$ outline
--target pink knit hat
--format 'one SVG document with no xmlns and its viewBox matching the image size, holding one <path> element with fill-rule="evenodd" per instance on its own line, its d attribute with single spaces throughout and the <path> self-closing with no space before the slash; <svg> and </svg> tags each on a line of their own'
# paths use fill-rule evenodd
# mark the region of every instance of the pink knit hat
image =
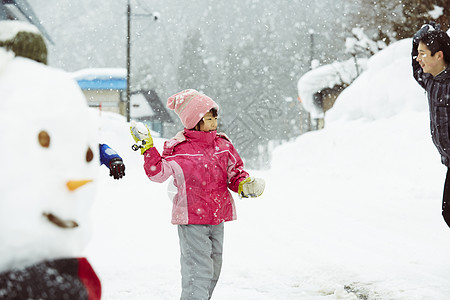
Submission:
<svg viewBox="0 0 450 300">
<path fill-rule="evenodd" d="M 177 93 L 169 97 L 167 103 L 168 108 L 175 111 L 175 112 L 179 117 L 185 128 L 190 129 L 194 128 L 197 124 L 204 116 L 208 112 L 213 108 L 219 109 L 217 104 L 209 97 L 193 89 L 188 89 Z"/>
</svg>

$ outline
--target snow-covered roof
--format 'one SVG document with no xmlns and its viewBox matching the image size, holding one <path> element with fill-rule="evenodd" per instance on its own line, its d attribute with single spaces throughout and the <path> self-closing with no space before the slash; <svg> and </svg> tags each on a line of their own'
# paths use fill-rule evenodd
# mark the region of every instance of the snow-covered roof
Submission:
<svg viewBox="0 0 450 300">
<path fill-rule="evenodd" d="M 10 20 L 6 21 L 2 20 L 1 22 L 0 20 L 0 41 L 5 41 L 13 39 L 16 36 L 18 32 L 28 32 L 35 33 L 40 35 L 41 34 L 38 28 L 35 26 L 29 23 L 18 21 L 12 21 Z"/>
<path fill-rule="evenodd" d="M 326 88 L 332 88 L 337 85 L 350 84 L 366 67 L 367 59 L 363 58 L 356 59 L 357 65 L 355 65 L 355 59 L 352 58 L 342 62 L 337 62 L 319 67 L 308 72 L 301 77 L 298 82 L 298 94 L 302 102 L 304 108 L 310 113 L 313 118 L 322 118 L 324 113 L 321 107 L 315 106 L 313 99 L 314 94 Z"/>
<path fill-rule="evenodd" d="M 131 95 L 130 104 L 133 107 L 130 111 L 131 118 L 136 119 L 153 116 L 156 114 L 153 110 L 145 97 L 142 93 L 139 93 Z"/>
<path fill-rule="evenodd" d="M 31 5 L 25 0 L 9 0 L 5 1 L 0 1 L 0 20 L 7 20 L 10 22 L 24 22 L 34 24 L 38 29 L 40 34 L 42 34 L 49 42 L 53 44 L 53 42 L 50 36 L 33 10 Z"/>
<path fill-rule="evenodd" d="M 130 114 L 131 118 L 138 120 L 143 120 L 152 122 L 154 121 L 164 123 L 173 123 L 173 120 L 169 113 L 167 107 L 163 103 L 155 91 L 153 90 L 148 91 L 144 90 L 140 90 L 132 93 L 131 95 L 130 104 L 131 105 Z"/>
<path fill-rule="evenodd" d="M 127 72 L 125 68 L 89 68 L 85 69 L 82 69 L 72 73 L 72 77 L 76 80 L 85 80 L 106 79 L 118 78 L 121 79 L 126 78 Z"/>
<path fill-rule="evenodd" d="M 72 73 L 72 77 L 77 81 L 81 89 L 85 90 L 88 89 L 111 89 L 124 90 L 126 87 L 126 68 L 90 68 L 88 69 L 83 69 Z"/>
</svg>

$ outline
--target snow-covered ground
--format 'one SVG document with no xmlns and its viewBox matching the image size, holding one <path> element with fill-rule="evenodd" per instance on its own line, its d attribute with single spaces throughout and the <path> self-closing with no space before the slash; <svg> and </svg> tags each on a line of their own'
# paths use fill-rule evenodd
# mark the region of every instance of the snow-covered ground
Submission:
<svg viewBox="0 0 450 300">
<path fill-rule="evenodd" d="M 412 79 L 409 54 L 411 41 L 405 40 L 388 47 L 369 61 L 368 70 L 343 93 L 330 113 L 323 130 L 302 135 L 298 139 L 275 150 L 271 169 L 251 173 L 266 179 L 266 190 L 261 198 L 253 199 L 237 199 L 238 220 L 225 225 L 224 263 L 221 277 L 213 296 L 214 300 L 368 299 L 441 300 L 450 299 L 450 231 L 441 217 L 441 198 L 446 169 L 440 163 L 440 158 L 430 138 L 426 96 Z M 179 249 L 176 227 L 170 224 L 171 204 L 167 195 L 167 185 L 150 182 L 144 174 L 141 155 L 129 149 L 132 142 L 125 119 L 104 112 L 101 116 L 101 138 L 122 155 L 126 164 L 126 176 L 120 181 L 113 180 L 103 166 L 93 214 L 95 227 L 92 239 L 85 252 L 102 281 L 104 299 L 153 300 L 178 299 L 180 294 Z M 162 149 L 163 140 L 156 139 L 156 148 Z"/>
</svg>

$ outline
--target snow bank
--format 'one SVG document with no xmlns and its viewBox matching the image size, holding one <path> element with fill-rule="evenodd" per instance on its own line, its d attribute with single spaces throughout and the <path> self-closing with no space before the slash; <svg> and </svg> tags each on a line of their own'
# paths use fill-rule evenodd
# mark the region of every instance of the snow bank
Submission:
<svg viewBox="0 0 450 300">
<path fill-rule="evenodd" d="M 404 111 L 413 111 L 422 112 L 427 110 L 427 101 L 423 90 L 412 77 L 411 58 L 410 54 L 412 43 L 412 39 L 406 39 L 395 43 L 371 57 L 368 62 L 368 69 L 363 73 L 347 88 L 343 91 L 336 101 L 333 108 L 327 112 L 326 119 L 327 123 L 336 120 L 353 120 L 363 118 L 363 119 L 374 120 L 390 117 Z"/>
<path fill-rule="evenodd" d="M 14 59 L 14 53 L 11 51 L 7 51 L 3 48 L 0 48 L 0 73 L 5 66 L 6 68 L 6 66 L 10 61 Z"/>
</svg>

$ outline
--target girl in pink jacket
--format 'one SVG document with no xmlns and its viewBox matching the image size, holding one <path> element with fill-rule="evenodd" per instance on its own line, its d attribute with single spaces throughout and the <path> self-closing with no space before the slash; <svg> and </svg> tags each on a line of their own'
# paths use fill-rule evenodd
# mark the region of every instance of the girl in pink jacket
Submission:
<svg viewBox="0 0 450 300">
<path fill-rule="evenodd" d="M 264 180 L 250 177 L 243 167 L 243 163 L 232 143 L 225 135 L 217 133 L 218 105 L 209 97 L 189 88 L 170 97 L 166 105 L 180 117 L 185 129 L 173 138 L 165 142 L 162 156 L 154 146 L 148 127 L 140 123 L 132 123 L 131 132 L 133 137 L 144 156 L 144 170 L 151 181 L 163 182 L 172 176 L 177 192 L 173 200 L 172 223 L 178 225 L 181 255 L 182 291 L 181 299 L 210 299 L 218 279 L 222 265 L 223 227 L 224 222 L 237 219 L 234 201 L 229 190 L 236 192 L 243 197 L 258 197 L 263 193 L 265 185 Z"/>
</svg>

